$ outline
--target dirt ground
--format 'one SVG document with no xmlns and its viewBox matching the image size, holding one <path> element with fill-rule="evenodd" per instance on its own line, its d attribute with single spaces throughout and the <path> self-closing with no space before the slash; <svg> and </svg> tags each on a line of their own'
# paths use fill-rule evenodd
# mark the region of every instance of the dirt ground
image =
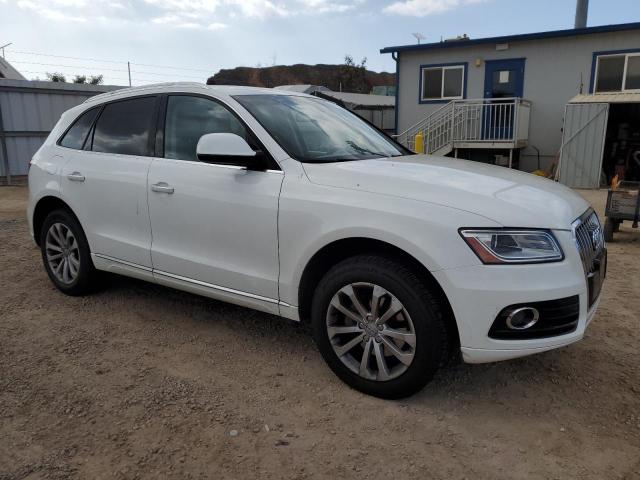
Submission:
<svg viewBox="0 0 640 480">
<path fill-rule="evenodd" d="M 554 479 L 640 479 L 640 231 L 625 226 L 610 247 L 609 274 L 600 308 L 583 341 L 562 349 L 523 359 L 488 365 L 455 364 L 445 368 L 425 390 L 410 399 L 394 402 L 364 396 L 343 385 L 325 365 L 304 326 L 264 314 L 133 280 L 115 277 L 104 290 L 85 298 L 68 298 L 54 289 L 43 269 L 38 251 L 28 236 L 25 214 L 26 188 L 0 187 L 0 479 L 81 478 L 269 479 L 274 478 L 496 479 L 509 478 Z M 605 192 L 582 192 L 602 212 Z"/>
</svg>

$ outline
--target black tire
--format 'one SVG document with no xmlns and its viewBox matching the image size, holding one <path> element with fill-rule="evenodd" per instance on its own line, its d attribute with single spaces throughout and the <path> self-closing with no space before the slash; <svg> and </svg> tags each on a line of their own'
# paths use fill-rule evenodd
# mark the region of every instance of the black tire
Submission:
<svg viewBox="0 0 640 480">
<path fill-rule="evenodd" d="M 448 353 L 448 339 L 443 316 L 443 310 L 436 296 L 426 283 L 407 267 L 390 259 L 372 255 L 361 255 L 344 260 L 329 270 L 319 283 L 313 297 L 311 316 L 314 339 L 323 357 L 333 372 L 348 385 L 357 390 L 380 398 L 395 399 L 409 396 L 419 391 L 429 382 L 440 365 L 444 363 Z M 336 293 L 345 286 L 364 282 L 378 285 L 397 298 L 411 318 L 415 332 L 415 348 L 412 362 L 400 376 L 386 381 L 381 381 L 364 378 L 347 367 L 334 351 L 327 329 L 327 316 L 331 300 Z"/>
<path fill-rule="evenodd" d="M 40 234 L 40 243 L 43 263 L 49 277 L 56 287 L 62 292 L 71 296 L 77 296 L 84 295 L 91 292 L 94 288 L 97 282 L 97 272 L 93 264 L 90 253 L 90 249 L 83 230 L 76 218 L 69 212 L 65 210 L 55 210 L 48 214 L 43 223 Z M 60 280 L 54 272 L 48 260 L 47 235 L 52 225 L 61 224 L 71 231 L 76 240 L 78 245 L 79 261 L 79 266 L 77 270 L 77 274 L 73 280 L 67 283 Z"/>
<path fill-rule="evenodd" d="M 607 217 L 605 221 L 603 235 L 604 233 L 604 240 L 607 242 L 611 242 L 613 239 L 613 234 L 615 229 L 614 222 L 614 221 Z"/>
</svg>

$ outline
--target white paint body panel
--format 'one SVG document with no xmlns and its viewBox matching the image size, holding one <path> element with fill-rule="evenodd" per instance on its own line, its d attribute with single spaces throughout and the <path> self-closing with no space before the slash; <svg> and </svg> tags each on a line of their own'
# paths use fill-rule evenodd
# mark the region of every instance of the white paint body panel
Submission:
<svg viewBox="0 0 640 480">
<path fill-rule="evenodd" d="M 67 204 L 72 205 L 73 210 L 84 229 L 93 252 L 102 254 L 146 267 L 151 267 L 151 258 L 149 249 L 151 244 L 151 229 L 147 201 L 147 175 L 152 158 L 146 157 L 79 151 L 61 147 L 56 147 L 64 158 L 60 181 L 62 187 L 61 196 Z M 70 180 L 67 176 L 75 172 L 79 173 L 86 178 L 81 182 Z"/>
<path fill-rule="evenodd" d="M 596 307 L 587 312 L 587 287 L 580 259 L 570 231 L 572 222 L 589 207 L 585 201 L 572 191 L 553 182 L 522 173 L 461 160 L 421 156 L 324 164 L 303 164 L 290 158 L 256 121 L 230 96 L 243 93 L 298 94 L 283 91 L 195 85 L 169 85 L 118 91 L 95 98 L 65 114 L 34 159 L 29 178 L 30 191 L 29 220 L 33 233 L 33 212 L 38 200 L 49 195 L 64 200 L 79 218 L 89 240 L 95 266 L 298 320 L 299 284 L 306 265 L 321 248 L 347 237 L 376 239 L 404 250 L 429 270 L 445 292 L 455 314 L 463 356 L 466 362 L 497 361 L 555 348 L 581 339 Z M 134 95 L 171 92 L 204 94 L 216 98 L 236 111 L 276 160 L 281 170 L 259 172 L 204 163 L 141 157 L 129 157 L 67 150 L 54 144 L 77 114 L 103 101 Z M 483 265 L 458 234 L 458 228 L 503 226 L 552 229 L 565 254 L 564 261 L 548 264 L 493 266 Z M 507 341 L 489 339 L 488 331 L 497 313 L 507 305 L 560 298 L 580 295 L 581 314 L 576 332 L 547 339 Z M 65 174 L 81 170 L 86 182 L 67 182 Z M 151 187 L 162 181 L 175 190 L 171 193 L 154 192 Z"/>
<path fill-rule="evenodd" d="M 173 194 L 150 192 L 148 197 L 153 236 L 151 255 L 155 270 L 276 300 L 278 296 L 278 248 L 277 231 L 278 199 L 283 176 L 282 172 L 261 172 L 204 163 L 155 158 L 149 172 L 149 185 L 165 182 L 175 189 Z"/>
</svg>

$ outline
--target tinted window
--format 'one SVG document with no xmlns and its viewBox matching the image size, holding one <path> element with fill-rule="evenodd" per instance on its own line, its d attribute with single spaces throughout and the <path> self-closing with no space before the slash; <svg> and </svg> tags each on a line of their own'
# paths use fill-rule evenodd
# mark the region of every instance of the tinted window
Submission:
<svg viewBox="0 0 640 480">
<path fill-rule="evenodd" d="M 208 133 L 234 133 L 247 139 L 245 128 L 233 114 L 220 104 L 214 101 L 200 97 L 186 96 L 170 96 L 168 99 L 165 128 L 165 139 L 164 154 L 165 158 L 197 161 L 196 146 L 201 136 Z"/>
<path fill-rule="evenodd" d="M 625 56 L 614 56 L 610 57 L 600 57 L 598 63 L 598 72 L 596 84 L 596 92 L 602 92 L 621 91 L 623 84 L 623 76 L 625 64 Z"/>
<path fill-rule="evenodd" d="M 633 56 L 629 56 L 627 62 L 627 67 L 625 87 L 626 90 L 635 90 L 640 89 L 640 56 L 635 55 Z"/>
<path fill-rule="evenodd" d="M 435 67 L 423 68 L 422 73 L 422 100 L 435 99 L 458 98 L 463 98 L 463 90 L 464 66 L 450 66 L 448 67 Z"/>
<path fill-rule="evenodd" d="M 68 148 L 77 149 L 82 149 L 89 130 L 99 110 L 98 108 L 94 108 L 84 113 L 77 119 L 73 125 L 67 132 L 61 140 L 60 145 Z"/>
<path fill-rule="evenodd" d="M 423 98 L 428 99 L 441 98 L 442 94 L 442 71 L 441 67 L 436 69 L 425 69 L 423 75 Z"/>
<path fill-rule="evenodd" d="M 148 143 L 154 117 L 155 97 L 146 97 L 116 102 L 106 105 L 96 124 L 93 140 L 92 151 L 102 152 L 144 156 L 148 154 Z"/>
</svg>

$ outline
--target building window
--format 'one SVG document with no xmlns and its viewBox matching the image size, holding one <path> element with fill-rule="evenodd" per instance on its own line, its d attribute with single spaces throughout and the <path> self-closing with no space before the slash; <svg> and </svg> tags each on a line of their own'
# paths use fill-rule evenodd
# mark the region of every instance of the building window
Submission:
<svg viewBox="0 0 640 480">
<path fill-rule="evenodd" d="M 603 55 L 597 56 L 595 83 L 595 93 L 599 93 L 629 91 L 640 90 L 640 53 L 634 53 L 630 54 L 619 54 Z"/>
<path fill-rule="evenodd" d="M 421 67 L 421 101 L 431 101 L 460 99 L 464 97 L 464 87 L 465 65 L 450 65 L 446 66 L 429 66 Z"/>
</svg>

